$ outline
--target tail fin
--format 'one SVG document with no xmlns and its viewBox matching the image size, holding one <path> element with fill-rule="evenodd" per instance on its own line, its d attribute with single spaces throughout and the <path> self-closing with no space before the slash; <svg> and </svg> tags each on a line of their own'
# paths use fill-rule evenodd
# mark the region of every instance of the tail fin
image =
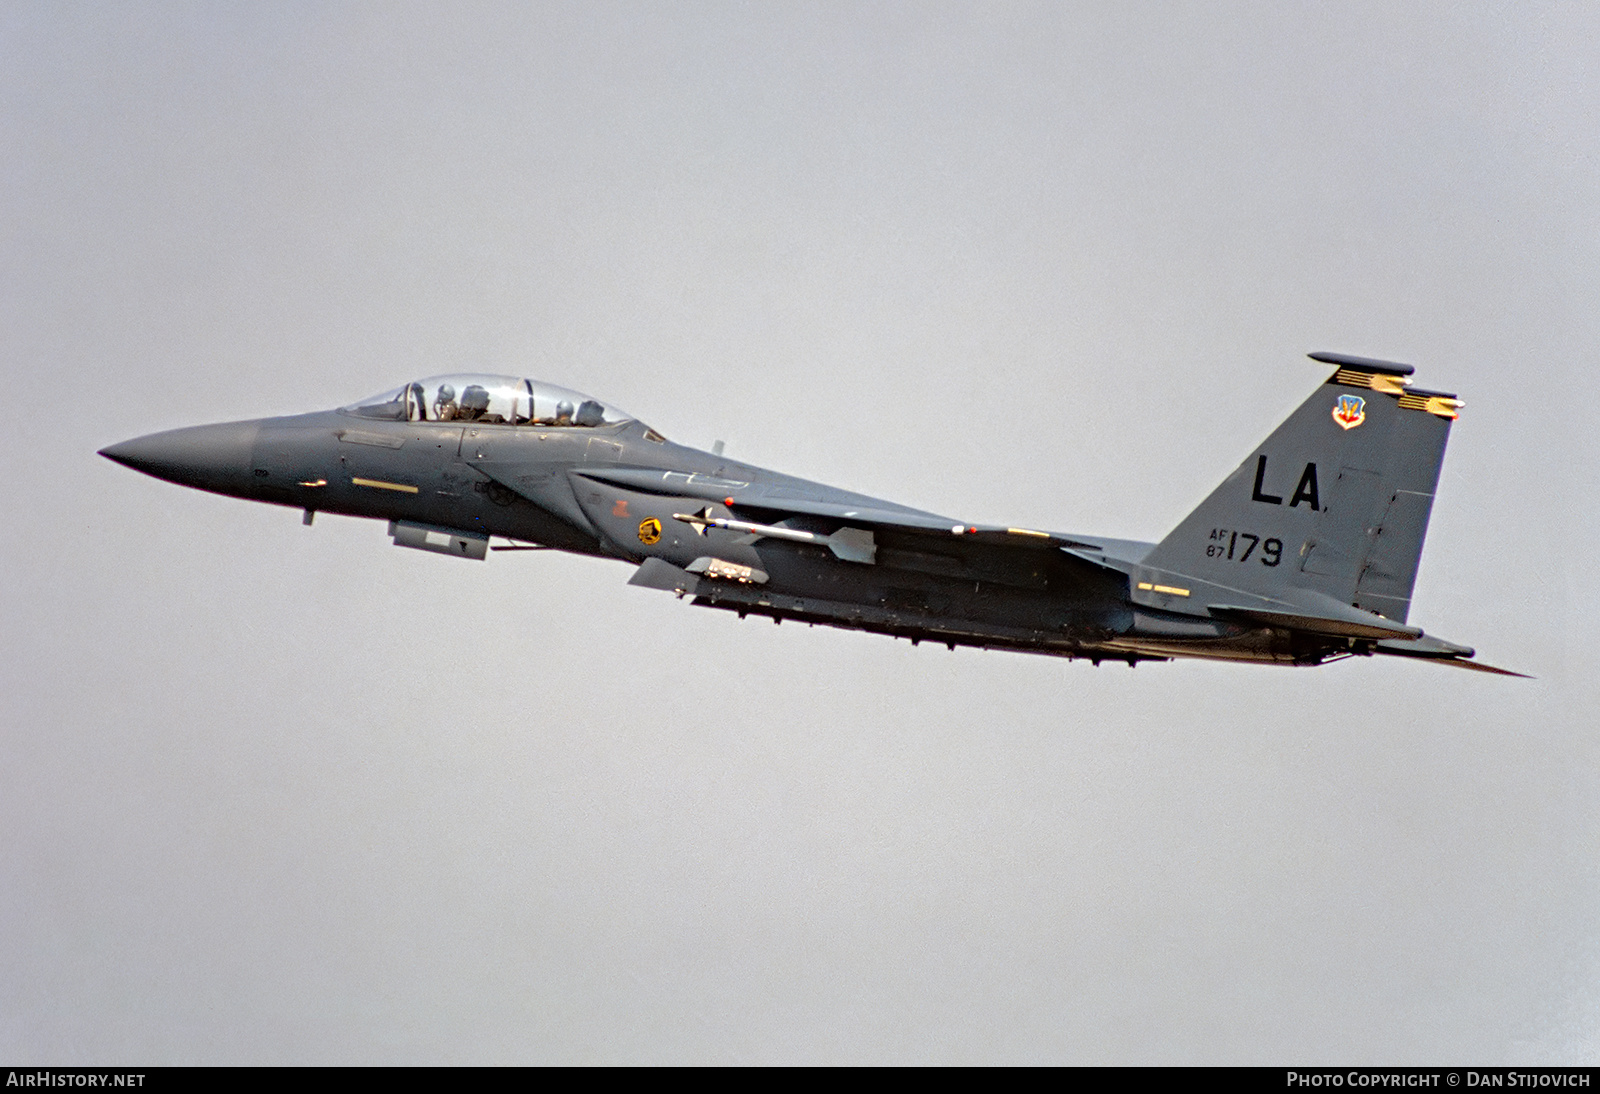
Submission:
<svg viewBox="0 0 1600 1094">
<path fill-rule="evenodd" d="M 1337 371 L 1146 557 L 1136 577 L 1135 602 L 1195 614 L 1218 606 L 1283 615 L 1285 604 L 1351 620 L 1377 613 L 1404 628 L 1448 433 L 1461 403 L 1452 396 L 1408 388 L 1411 366 L 1330 353 L 1314 353 L 1312 359 L 1337 366 Z"/>
</svg>

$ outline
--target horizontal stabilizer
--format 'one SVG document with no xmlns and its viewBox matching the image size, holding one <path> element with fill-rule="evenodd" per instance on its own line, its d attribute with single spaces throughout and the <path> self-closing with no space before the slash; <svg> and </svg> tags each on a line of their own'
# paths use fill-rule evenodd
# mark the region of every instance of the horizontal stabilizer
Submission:
<svg viewBox="0 0 1600 1094">
<path fill-rule="evenodd" d="M 1377 648 L 1379 652 L 1402 656 L 1444 658 L 1474 656 L 1475 650 L 1471 647 L 1463 646 L 1430 636 L 1425 635 L 1413 640 L 1386 640 L 1379 643 Z"/>
<path fill-rule="evenodd" d="M 1377 643 L 1373 652 L 1381 654 L 1414 658 L 1450 665 L 1481 672 L 1531 679 L 1529 675 L 1470 660 L 1475 654 L 1474 648 L 1458 645 L 1428 635 L 1415 640 L 1385 640 Z"/>
<path fill-rule="evenodd" d="M 1299 605 L 1278 603 L 1271 606 L 1208 605 L 1209 613 L 1227 618 L 1240 618 L 1274 627 L 1328 636 L 1364 639 L 1389 639 L 1412 640 L 1421 638 L 1422 629 L 1399 623 L 1307 590 L 1296 590 Z"/>
<path fill-rule="evenodd" d="M 1508 670 L 1476 661 L 1459 658 L 1431 659 L 1432 663 L 1448 665 L 1481 672 L 1527 679 L 1534 679 L 1531 675 Z"/>
</svg>

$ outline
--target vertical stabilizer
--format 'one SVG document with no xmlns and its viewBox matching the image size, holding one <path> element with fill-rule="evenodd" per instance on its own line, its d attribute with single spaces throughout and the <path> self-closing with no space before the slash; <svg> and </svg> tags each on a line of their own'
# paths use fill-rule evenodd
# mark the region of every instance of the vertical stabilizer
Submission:
<svg viewBox="0 0 1600 1094">
<path fill-rule="evenodd" d="M 1336 354 L 1312 354 L 1313 359 L 1338 366 L 1338 370 L 1152 551 L 1135 577 L 1134 601 L 1150 606 L 1198 614 L 1215 605 L 1253 608 L 1338 602 L 1405 623 L 1449 429 L 1461 404 L 1453 396 L 1410 388 L 1410 366 Z"/>
</svg>

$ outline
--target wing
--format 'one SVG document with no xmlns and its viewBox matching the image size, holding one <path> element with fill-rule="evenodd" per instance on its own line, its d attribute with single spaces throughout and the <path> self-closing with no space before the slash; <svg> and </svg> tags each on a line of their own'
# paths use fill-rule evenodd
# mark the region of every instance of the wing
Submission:
<svg viewBox="0 0 1600 1094">
<path fill-rule="evenodd" d="M 968 541 L 1030 548 L 1063 547 L 1076 550 L 1099 551 L 1100 546 L 1060 534 L 1013 527 L 964 523 L 948 517 L 838 491 L 809 493 L 792 486 L 775 486 L 683 472 L 624 468 L 583 468 L 574 472 L 583 477 L 642 492 L 696 498 L 726 506 L 730 510 L 772 523 L 793 517 L 813 517 L 871 529 L 882 529 L 956 542 L 966 536 Z"/>
</svg>

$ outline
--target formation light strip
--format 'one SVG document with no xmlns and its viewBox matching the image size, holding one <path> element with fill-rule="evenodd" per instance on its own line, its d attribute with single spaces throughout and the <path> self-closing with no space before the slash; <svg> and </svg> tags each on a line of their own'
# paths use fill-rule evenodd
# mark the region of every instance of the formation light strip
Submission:
<svg viewBox="0 0 1600 1094">
<path fill-rule="evenodd" d="M 375 488 L 410 494 L 416 494 L 420 491 L 417 486 L 393 483 L 385 481 L 354 477 L 350 480 L 353 485 Z"/>
<path fill-rule="evenodd" d="M 1159 593 L 1184 597 L 1189 597 L 1192 593 L 1189 589 L 1145 582 L 1138 582 L 1138 588 L 1142 591 L 1153 591 Z"/>
</svg>

